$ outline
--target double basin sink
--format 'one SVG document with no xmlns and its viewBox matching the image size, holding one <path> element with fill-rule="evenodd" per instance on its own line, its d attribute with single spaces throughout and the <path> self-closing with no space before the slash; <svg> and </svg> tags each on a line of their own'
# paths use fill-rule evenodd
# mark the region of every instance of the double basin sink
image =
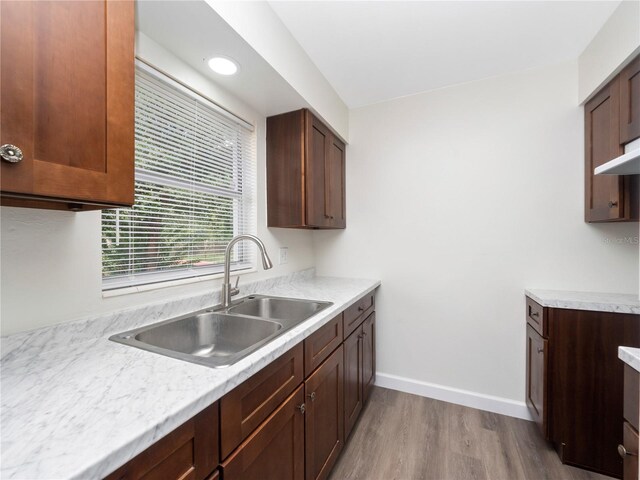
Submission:
<svg viewBox="0 0 640 480">
<path fill-rule="evenodd" d="M 230 307 L 215 307 L 114 335 L 109 340 L 167 356 L 216 368 L 225 367 L 233 364 L 312 316 L 330 306 L 332 302 L 326 302 L 259 295 L 251 295 L 234 302 Z"/>
</svg>

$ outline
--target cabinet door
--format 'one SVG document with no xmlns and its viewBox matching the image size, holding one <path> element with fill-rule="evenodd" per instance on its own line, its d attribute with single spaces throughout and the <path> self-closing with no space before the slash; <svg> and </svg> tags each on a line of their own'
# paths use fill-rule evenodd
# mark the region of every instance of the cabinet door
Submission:
<svg viewBox="0 0 640 480">
<path fill-rule="evenodd" d="M 618 346 L 640 347 L 640 315 L 550 308 L 549 331 L 548 390 L 550 431 L 554 442 L 562 447 L 560 454 L 563 462 L 593 470 L 614 477 L 621 478 L 623 464 L 616 447 L 623 442 L 621 425 L 623 416 L 624 364 L 618 357 Z"/>
<path fill-rule="evenodd" d="M 527 325 L 527 345 L 526 349 L 527 353 L 526 378 L 526 402 L 534 420 L 539 426 L 545 438 L 548 438 L 548 432 L 546 392 L 547 371 L 545 362 L 545 358 L 547 354 L 547 340 L 543 339 L 530 325 Z"/>
<path fill-rule="evenodd" d="M 620 94 L 619 77 L 613 81 L 604 88 L 591 100 L 585 106 L 585 222 L 597 222 L 630 219 L 630 207 L 628 200 L 625 196 L 625 187 L 628 188 L 629 182 L 624 176 L 610 175 L 594 175 L 595 168 L 622 154 L 623 150 L 619 141 L 619 122 Z"/>
<path fill-rule="evenodd" d="M 2 144 L 14 144 L 22 150 L 24 157 L 19 163 L 1 162 L 1 187 L 3 198 L 12 196 L 63 201 L 61 208 L 67 208 L 67 203 L 91 203 L 107 205 L 132 205 L 134 196 L 134 2 L 109 0 L 85 2 L 0 2 L 1 52 L 1 104 Z"/>
<path fill-rule="evenodd" d="M 366 402 L 370 394 L 371 389 L 375 381 L 375 313 L 373 313 L 363 322 L 362 333 L 362 361 L 363 383 L 363 402 Z"/>
<path fill-rule="evenodd" d="M 628 423 L 624 421 L 623 430 L 623 445 L 624 450 L 619 449 L 619 452 L 622 456 L 624 465 L 623 466 L 623 480 L 638 480 L 639 468 L 638 456 L 639 454 L 639 439 L 638 432 Z"/>
<path fill-rule="evenodd" d="M 222 477 L 226 480 L 304 480 L 305 447 L 304 430 L 304 409 L 299 408 L 304 404 L 304 388 L 302 384 L 290 397 L 267 418 L 222 464 Z"/>
<path fill-rule="evenodd" d="M 329 174 L 327 167 L 327 159 L 332 148 L 331 143 L 331 133 L 327 127 L 309 112 L 306 112 L 307 124 L 305 166 L 306 206 L 306 222 L 308 226 L 317 227 L 331 227 L 329 208 L 329 199 L 327 193 L 327 178 Z"/>
<path fill-rule="evenodd" d="M 345 145 L 338 139 L 332 135 L 325 173 L 325 185 L 328 207 L 329 222 L 332 228 L 345 228 L 346 224 L 345 203 Z"/>
<path fill-rule="evenodd" d="M 296 387 L 301 384 L 304 378 L 303 357 L 303 344 L 299 343 L 291 349 L 228 393 L 220 399 L 221 421 L 221 452 L 223 459 L 234 450 L 249 434 L 255 430 L 262 421 L 268 417 L 283 400 L 287 398 Z"/>
<path fill-rule="evenodd" d="M 345 417 L 344 424 L 345 431 L 344 438 L 347 439 L 363 407 L 362 388 L 363 373 L 362 370 L 362 350 L 363 344 L 361 336 L 362 332 L 362 327 L 358 327 L 344 342 L 344 413 Z"/>
<path fill-rule="evenodd" d="M 150 480 L 154 479 L 173 480 L 211 480 L 216 476 L 209 477 L 218 464 L 218 404 L 215 403 L 173 431 L 111 474 L 107 476 L 105 480 L 132 480 L 141 479 Z"/>
<path fill-rule="evenodd" d="M 315 480 L 327 478 L 344 445 L 344 430 L 343 426 L 344 414 L 343 375 L 343 347 L 341 346 L 305 381 L 306 403 L 305 422 L 306 480 Z"/>
<path fill-rule="evenodd" d="M 620 144 L 625 144 L 632 141 L 640 136 L 640 56 L 637 56 L 620 74 Z"/>
</svg>

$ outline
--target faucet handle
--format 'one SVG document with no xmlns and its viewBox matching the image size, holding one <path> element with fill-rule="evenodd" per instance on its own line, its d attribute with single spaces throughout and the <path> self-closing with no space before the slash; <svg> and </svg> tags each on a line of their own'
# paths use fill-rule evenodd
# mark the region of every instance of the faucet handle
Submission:
<svg viewBox="0 0 640 480">
<path fill-rule="evenodd" d="M 230 289 L 230 296 L 234 296 L 238 294 L 239 294 L 239 290 L 238 286 L 239 282 L 239 276 L 236 277 L 235 286 Z"/>
</svg>

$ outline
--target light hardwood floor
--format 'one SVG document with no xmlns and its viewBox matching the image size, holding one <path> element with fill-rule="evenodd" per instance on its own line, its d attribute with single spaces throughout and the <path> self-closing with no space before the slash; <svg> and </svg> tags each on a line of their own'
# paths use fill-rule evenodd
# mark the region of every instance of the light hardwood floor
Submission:
<svg viewBox="0 0 640 480">
<path fill-rule="evenodd" d="M 519 479 L 538 480 L 612 480 L 610 477 L 563 465 L 554 451 L 543 439 L 534 423 L 518 419 L 382 388 L 376 386 L 329 480 L 415 480 L 419 479 L 448 480 L 515 480 Z"/>
</svg>

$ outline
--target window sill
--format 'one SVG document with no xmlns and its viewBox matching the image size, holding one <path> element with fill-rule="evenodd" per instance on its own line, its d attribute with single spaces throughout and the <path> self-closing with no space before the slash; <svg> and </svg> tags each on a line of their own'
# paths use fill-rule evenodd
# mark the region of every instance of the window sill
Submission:
<svg viewBox="0 0 640 480">
<path fill-rule="evenodd" d="M 108 298 L 131 294 L 139 293 L 178 286 L 200 283 L 223 278 L 223 273 L 215 273 L 215 274 L 167 281 L 143 285 L 118 288 L 102 292 L 102 298 Z M 231 272 L 231 276 L 239 276 L 256 272 L 257 268 L 253 267 L 249 269 L 244 269 L 239 272 Z"/>
</svg>

